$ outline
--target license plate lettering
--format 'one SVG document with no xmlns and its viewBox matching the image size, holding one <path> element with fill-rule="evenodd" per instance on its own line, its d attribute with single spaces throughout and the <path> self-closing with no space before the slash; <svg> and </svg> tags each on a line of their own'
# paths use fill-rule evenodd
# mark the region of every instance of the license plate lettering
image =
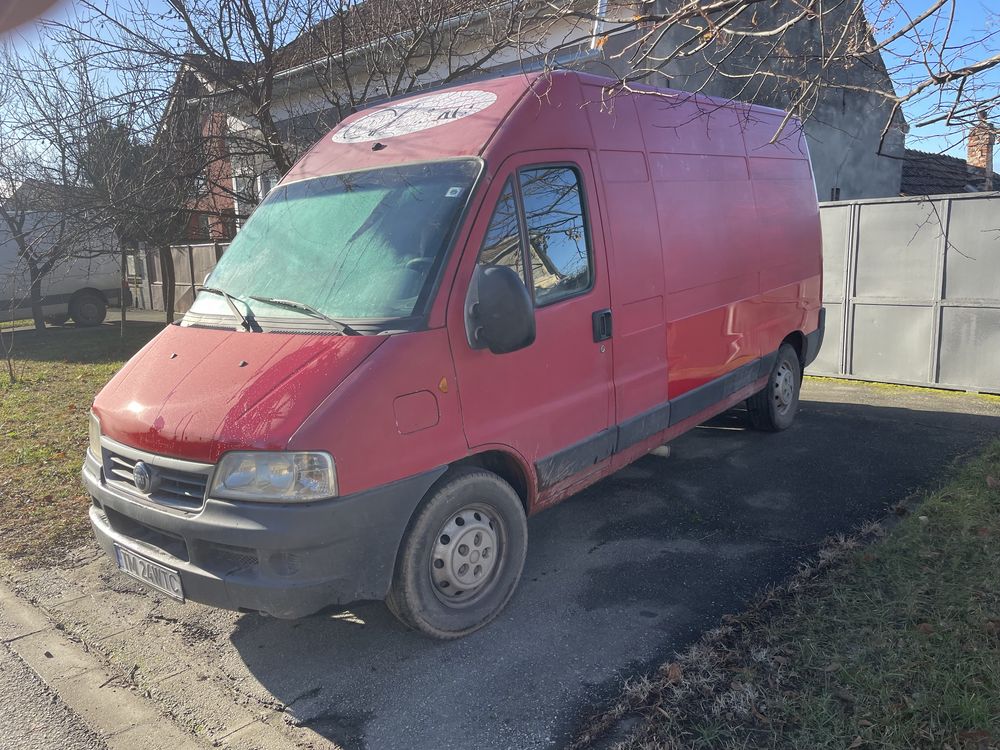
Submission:
<svg viewBox="0 0 1000 750">
<path fill-rule="evenodd" d="M 179 573 L 154 562 L 115 544 L 115 550 L 119 568 L 127 574 L 180 601 L 184 600 L 183 590 Z"/>
</svg>

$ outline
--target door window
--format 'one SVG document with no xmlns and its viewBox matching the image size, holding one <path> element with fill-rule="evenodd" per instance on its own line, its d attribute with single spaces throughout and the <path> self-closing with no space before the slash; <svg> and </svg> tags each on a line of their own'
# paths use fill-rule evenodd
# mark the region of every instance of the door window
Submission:
<svg viewBox="0 0 1000 750">
<path fill-rule="evenodd" d="M 520 174 L 520 184 L 530 248 L 531 275 L 536 305 L 541 306 L 583 292 L 591 287 L 592 263 L 583 211 L 579 176 L 575 169 L 567 167 L 542 167 L 522 170 Z"/>
<path fill-rule="evenodd" d="M 481 265 L 505 265 L 510 267 L 523 279 L 525 278 L 523 269 L 520 221 L 517 204 L 512 182 L 508 179 L 492 216 L 478 260 Z"/>
</svg>

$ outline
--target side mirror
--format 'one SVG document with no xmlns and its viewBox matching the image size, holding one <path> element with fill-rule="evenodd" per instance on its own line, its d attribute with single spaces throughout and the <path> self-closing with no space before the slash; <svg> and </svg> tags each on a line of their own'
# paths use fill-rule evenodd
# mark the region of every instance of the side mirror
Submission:
<svg viewBox="0 0 1000 750">
<path fill-rule="evenodd" d="M 536 333 L 533 303 L 521 277 L 511 267 L 500 265 L 480 265 L 476 267 L 466 304 L 466 325 L 469 344 L 474 348 L 488 348 L 494 354 L 509 353 L 526 347 L 534 342 Z"/>
</svg>

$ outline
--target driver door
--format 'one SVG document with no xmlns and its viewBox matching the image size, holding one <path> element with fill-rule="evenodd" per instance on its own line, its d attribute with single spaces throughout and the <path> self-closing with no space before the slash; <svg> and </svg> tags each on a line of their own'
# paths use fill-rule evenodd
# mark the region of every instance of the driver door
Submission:
<svg viewBox="0 0 1000 750">
<path fill-rule="evenodd" d="M 469 238 L 476 246 L 476 264 L 507 264 L 520 274 L 535 304 L 536 338 L 532 345 L 505 355 L 470 347 L 464 335 L 463 308 L 472 266 L 463 266 L 464 285 L 457 287 L 450 307 L 449 326 L 467 440 L 471 450 L 492 445 L 509 446 L 535 467 L 542 492 L 572 477 L 586 475 L 601 467 L 614 450 L 612 357 L 610 325 L 599 331 L 597 323 L 606 318 L 610 324 L 610 299 L 606 260 L 589 153 L 574 151 L 533 152 L 511 158 L 493 181 Z"/>
</svg>

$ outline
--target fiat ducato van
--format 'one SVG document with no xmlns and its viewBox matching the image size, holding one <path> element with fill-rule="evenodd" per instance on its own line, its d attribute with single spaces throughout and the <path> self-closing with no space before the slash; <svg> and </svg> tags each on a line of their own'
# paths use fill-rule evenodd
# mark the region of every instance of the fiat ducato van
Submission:
<svg viewBox="0 0 1000 750">
<path fill-rule="evenodd" d="M 117 373 L 94 401 L 83 476 L 96 538 L 121 570 L 172 598 L 291 619 L 357 600 L 382 599 L 404 623 L 433 637 L 454 638 L 481 628 L 499 613 L 516 590 L 528 542 L 526 520 L 724 410 L 746 401 L 750 422 L 760 430 L 785 430 L 796 415 L 802 370 L 815 357 L 823 336 L 820 227 L 811 165 L 800 125 L 780 111 L 667 90 L 614 91 L 605 79 L 570 72 L 515 76 L 450 88 L 380 105 L 349 117 L 305 154 L 250 216 L 180 322 L 168 326 Z"/>
</svg>

